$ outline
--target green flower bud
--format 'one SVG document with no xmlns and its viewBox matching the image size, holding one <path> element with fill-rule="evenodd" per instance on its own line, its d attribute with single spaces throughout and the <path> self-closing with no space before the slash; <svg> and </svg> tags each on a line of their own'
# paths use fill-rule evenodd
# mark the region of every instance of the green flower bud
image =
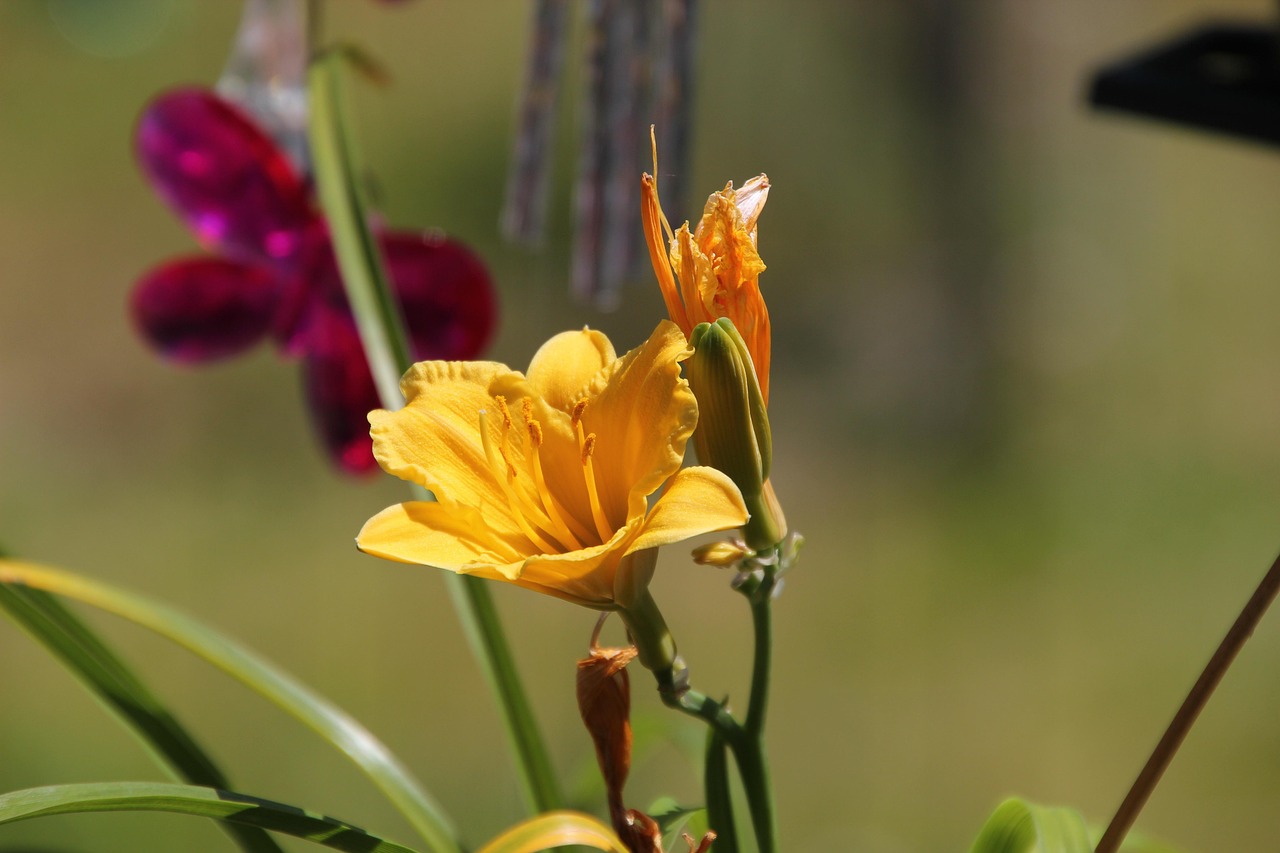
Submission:
<svg viewBox="0 0 1280 853">
<path fill-rule="evenodd" d="M 689 340 L 695 352 L 685 363 L 686 377 L 699 404 L 699 420 L 692 437 L 699 461 L 720 470 L 732 479 L 742 493 L 751 517 L 743 531 L 751 548 L 771 547 L 785 535 L 785 523 L 775 511 L 777 504 L 767 483 L 770 471 L 772 447 L 768 415 L 751 356 L 746 344 L 730 319 L 721 317 L 714 323 L 701 323 L 692 330 Z"/>
</svg>

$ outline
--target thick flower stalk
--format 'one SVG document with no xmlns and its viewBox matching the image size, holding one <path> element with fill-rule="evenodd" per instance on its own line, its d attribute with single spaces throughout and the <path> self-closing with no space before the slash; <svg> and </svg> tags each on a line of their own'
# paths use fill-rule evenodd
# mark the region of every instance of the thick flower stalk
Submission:
<svg viewBox="0 0 1280 853">
<path fill-rule="evenodd" d="M 652 549 L 704 533 L 739 527 L 748 517 L 740 493 L 727 476 L 709 467 L 680 468 L 685 446 L 697 423 L 698 406 L 679 368 L 691 352 L 679 328 L 663 320 L 646 343 L 618 358 L 606 335 L 589 329 L 559 334 L 540 347 L 525 375 L 495 362 L 425 362 L 415 365 L 401 380 L 407 406 L 396 412 L 379 410 L 370 414 L 375 457 L 387 472 L 431 490 L 437 502 L 414 501 L 393 506 L 368 521 L 357 537 L 359 549 L 377 556 L 507 582 L 599 610 L 626 610 L 651 604 L 646 588 L 655 563 Z M 650 495 L 662 492 L 650 507 Z"/>
</svg>

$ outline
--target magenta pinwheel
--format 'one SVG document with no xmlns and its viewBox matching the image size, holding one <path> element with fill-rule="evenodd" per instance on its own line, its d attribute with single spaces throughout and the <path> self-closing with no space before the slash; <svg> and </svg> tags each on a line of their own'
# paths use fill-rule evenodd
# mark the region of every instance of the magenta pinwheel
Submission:
<svg viewBox="0 0 1280 853">
<path fill-rule="evenodd" d="M 155 190 L 187 224 L 209 254 L 172 259 L 147 273 L 132 291 L 131 310 L 140 334 L 166 359 L 185 364 L 207 363 L 235 355 L 272 339 L 282 356 L 302 360 L 305 393 L 322 441 L 341 470 L 356 474 L 376 470 L 365 414 L 380 405 L 343 288 L 324 220 L 316 206 L 311 187 L 282 150 L 241 110 L 206 88 L 185 88 L 162 94 L 147 106 L 138 124 L 136 143 L 138 160 Z M 395 294 L 399 300 L 416 359 L 470 359 L 478 355 L 490 339 L 496 321 L 496 304 L 490 277 L 480 260 L 467 248 L 444 235 L 380 229 L 378 237 Z"/>
</svg>

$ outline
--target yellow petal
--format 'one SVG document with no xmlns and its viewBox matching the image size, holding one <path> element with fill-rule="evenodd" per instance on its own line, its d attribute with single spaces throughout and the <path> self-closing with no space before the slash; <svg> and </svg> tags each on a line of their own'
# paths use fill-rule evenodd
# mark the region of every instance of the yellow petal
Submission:
<svg viewBox="0 0 1280 853">
<path fill-rule="evenodd" d="M 687 441 L 697 422 L 697 403 L 686 382 L 680 375 L 679 363 L 692 354 L 682 331 L 671 321 L 662 321 L 644 345 L 625 354 L 595 381 L 582 421 L 585 431 L 597 434 L 593 457 L 602 505 L 614 529 L 646 512 L 646 498 L 680 467 Z"/>
<path fill-rule="evenodd" d="M 489 527 L 476 509 L 459 505 L 450 507 L 436 502 L 419 501 L 404 503 L 387 508 L 366 522 L 357 537 L 356 544 L 360 551 L 395 561 L 432 566 L 460 573 L 471 573 L 495 579 L 513 579 L 518 575 L 523 558 L 519 551 Z"/>
<path fill-rule="evenodd" d="M 408 403 L 396 413 L 380 409 L 369 414 L 375 456 L 386 472 L 430 489 L 442 503 L 460 502 L 478 508 L 501 499 L 500 489 L 482 447 L 478 425 L 479 412 L 494 407 L 488 389 L 494 378 L 512 372 L 504 365 L 492 362 L 419 362 L 406 373 L 400 385 Z"/>
<path fill-rule="evenodd" d="M 565 412 L 570 411 L 599 371 L 616 359 L 616 353 L 609 339 L 601 332 L 584 328 L 579 331 L 563 332 L 553 337 L 541 346 L 531 361 L 527 374 L 530 385 L 550 406 Z"/>
<path fill-rule="evenodd" d="M 628 849 L 617 837 L 611 829 L 595 818 L 584 814 L 565 811 L 556 811 L 541 814 L 517 824 L 489 842 L 477 853 L 536 853 L 568 845 L 583 845 L 610 853 L 628 853 Z"/>
<path fill-rule="evenodd" d="M 628 544 L 641 528 L 642 520 L 636 519 L 615 534 L 607 543 L 561 554 L 535 555 L 526 560 L 519 578 L 515 582 L 521 586 L 568 600 L 581 605 L 598 609 L 611 609 L 615 604 L 614 588 L 616 571 Z"/>
<path fill-rule="evenodd" d="M 703 466 L 695 466 L 680 471 L 672 479 L 669 486 L 650 511 L 639 534 L 628 546 L 627 553 L 674 543 L 700 534 L 740 527 L 747 521 L 748 514 L 739 490 L 727 476 L 715 469 Z"/>
</svg>

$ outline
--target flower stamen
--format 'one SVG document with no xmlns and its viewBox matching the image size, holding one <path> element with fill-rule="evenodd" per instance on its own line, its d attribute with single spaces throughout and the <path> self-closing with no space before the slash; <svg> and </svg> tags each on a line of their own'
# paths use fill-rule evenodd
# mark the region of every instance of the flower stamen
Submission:
<svg viewBox="0 0 1280 853">
<path fill-rule="evenodd" d="M 608 542 L 613 534 L 599 498 L 592 458 L 597 438 L 595 433 L 586 434 L 582 424 L 582 416 L 588 403 L 585 398 L 575 404 L 572 415 L 572 423 L 577 435 L 584 476 L 594 523 L 602 544 Z"/>
<path fill-rule="evenodd" d="M 478 415 L 480 435 L 483 449 L 490 466 L 495 472 L 495 478 L 507 500 L 509 511 L 524 535 L 533 545 L 544 553 L 553 553 L 557 551 L 531 526 L 526 508 L 521 505 L 519 491 L 513 484 L 519 474 L 507 455 L 505 444 L 508 430 L 512 423 L 505 401 L 501 396 L 494 397 L 497 408 L 504 419 L 502 431 L 503 445 L 495 448 L 490 435 L 487 412 L 481 409 Z"/>
</svg>

